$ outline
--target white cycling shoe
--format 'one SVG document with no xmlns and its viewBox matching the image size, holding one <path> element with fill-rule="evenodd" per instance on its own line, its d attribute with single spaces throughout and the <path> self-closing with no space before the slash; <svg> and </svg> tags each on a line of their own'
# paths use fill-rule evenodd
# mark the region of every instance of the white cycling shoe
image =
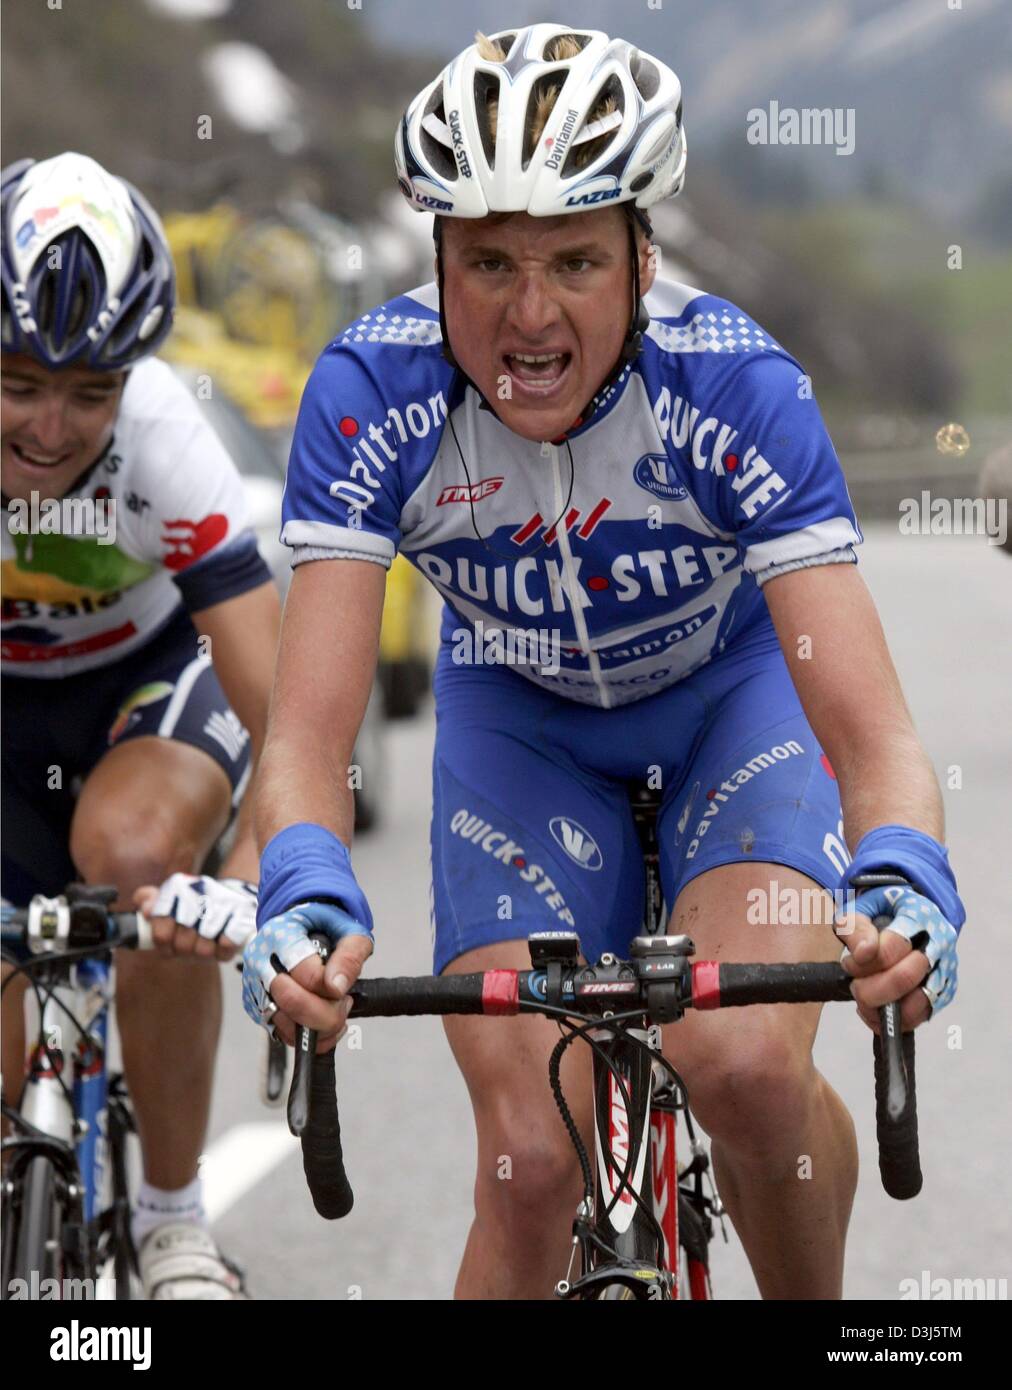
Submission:
<svg viewBox="0 0 1012 1390">
<path fill-rule="evenodd" d="M 138 1256 L 141 1278 L 145 1295 L 150 1300 L 223 1301 L 248 1299 L 240 1271 L 221 1254 L 207 1229 L 191 1222 L 169 1222 L 154 1229 L 143 1239 Z"/>
</svg>

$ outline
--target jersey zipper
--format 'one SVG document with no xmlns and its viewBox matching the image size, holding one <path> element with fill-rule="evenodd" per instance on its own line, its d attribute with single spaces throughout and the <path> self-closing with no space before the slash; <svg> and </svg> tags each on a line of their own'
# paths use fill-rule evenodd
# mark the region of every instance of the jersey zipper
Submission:
<svg viewBox="0 0 1012 1390">
<path fill-rule="evenodd" d="M 566 591 L 570 602 L 581 653 L 587 657 L 589 668 L 600 698 L 602 708 L 611 708 L 610 694 L 602 673 L 599 658 L 596 652 L 592 649 L 582 603 L 583 592 L 577 578 L 565 518 L 562 513 L 566 505 L 562 487 L 558 448 L 546 441 L 542 446 L 542 453 L 547 453 L 551 459 L 555 499 L 554 510 L 560 519 L 555 530 L 563 563 L 563 571 Z"/>
</svg>

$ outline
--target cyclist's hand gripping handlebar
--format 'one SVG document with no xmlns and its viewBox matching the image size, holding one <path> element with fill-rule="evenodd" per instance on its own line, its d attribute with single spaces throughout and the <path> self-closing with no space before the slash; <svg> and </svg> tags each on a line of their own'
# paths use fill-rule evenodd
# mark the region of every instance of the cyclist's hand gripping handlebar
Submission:
<svg viewBox="0 0 1012 1390">
<path fill-rule="evenodd" d="M 336 1094 L 335 1049 L 316 1054 L 317 1032 L 302 1025 L 297 1025 L 294 1068 L 287 1110 L 290 1132 L 301 1140 L 304 1170 L 316 1210 L 326 1219 L 341 1218 L 351 1211 L 354 1199 L 344 1168 Z M 323 933 L 310 933 L 325 963 L 332 944 Z"/>
<path fill-rule="evenodd" d="M 881 1034 L 873 1036 L 877 1127 L 880 1173 L 885 1191 L 895 1199 L 904 1200 L 915 1196 L 921 1191 L 922 1179 L 919 1157 L 915 1083 L 915 1036 L 913 1031 L 901 1032 L 900 1005 L 898 1001 L 882 1006 L 879 1011 Z M 884 886 L 909 886 L 906 879 L 895 874 L 876 872 L 853 879 L 851 886 L 859 891 Z M 883 913 L 874 919 L 874 925 L 880 931 L 888 927 L 892 919 Z"/>
</svg>

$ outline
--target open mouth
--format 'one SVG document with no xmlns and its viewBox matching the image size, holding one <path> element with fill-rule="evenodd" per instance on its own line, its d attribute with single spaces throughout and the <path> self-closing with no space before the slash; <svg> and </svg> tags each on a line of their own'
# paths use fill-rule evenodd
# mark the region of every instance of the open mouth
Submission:
<svg viewBox="0 0 1012 1390">
<path fill-rule="evenodd" d="M 30 451 L 14 442 L 10 442 L 11 451 L 17 461 L 31 471 L 45 472 L 54 470 L 69 460 L 71 456 L 70 451 L 57 455 L 52 455 Z"/>
<path fill-rule="evenodd" d="M 557 391 L 567 374 L 572 358 L 571 353 L 554 351 L 542 353 L 504 353 L 503 360 L 511 379 L 522 395 L 548 396 Z"/>
</svg>

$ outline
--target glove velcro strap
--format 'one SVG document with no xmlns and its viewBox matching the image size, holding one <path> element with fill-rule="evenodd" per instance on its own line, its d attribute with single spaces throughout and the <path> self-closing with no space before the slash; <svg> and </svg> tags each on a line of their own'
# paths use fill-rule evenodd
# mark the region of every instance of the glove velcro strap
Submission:
<svg viewBox="0 0 1012 1390">
<path fill-rule="evenodd" d="M 851 863 L 843 873 L 845 887 L 862 873 L 892 869 L 903 875 L 917 892 L 930 899 L 958 933 L 966 917 L 945 847 L 925 833 L 899 825 L 888 825 L 875 828 L 863 837 L 857 846 Z"/>
<path fill-rule="evenodd" d="M 373 924 L 369 905 L 353 874 L 348 849 L 338 837 L 324 827 L 310 823 L 299 823 L 285 828 L 271 839 L 262 854 L 257 921 L 258 927 L 296 905 L 319 900 L 332 900 L 371 933 Z"/>
</svg>

